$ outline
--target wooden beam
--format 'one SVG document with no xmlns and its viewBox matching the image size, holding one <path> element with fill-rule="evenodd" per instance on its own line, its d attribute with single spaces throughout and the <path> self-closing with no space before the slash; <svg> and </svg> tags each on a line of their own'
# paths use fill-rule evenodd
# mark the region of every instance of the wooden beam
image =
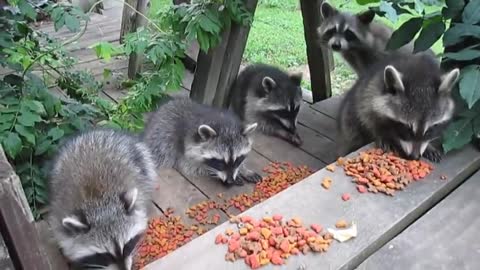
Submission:
<svg viewBox="0 0 480 270">
<path fill-rule="evenodd" d="M 5 157 L 2 147 L 0 145 L 0 231 L 15 269 L 50 270 L 52 268 L 44 251 L 40 243 L 37 232 L 34 226 L 34 221 L 19 179 Z"/>
<path fill-rule="evenodd" d="M 303 19 L 305 39 L 306 43 L 308 61 L 310 73 L 313 98 L 313 102 L 317 102 L 331 96 L 330 67 L 328 53 L 327 49 L 321 47 L 318 41 L 317 30 L 321 22 L 320 6 L 323 0 L 301 0 L 300 2 Z"/>
<path fill-rule="evenodd" d="M 230 33 L 230 26 L 226 26 L 222 34 L 221 43 L 214 48 L 210 48 L 207 54 L 202 50 L 198 53 L 197 66 L 190 93 L 190 97 L 197 102 L 203 104 L 212 105 L 223 65 L 223 61 L 228 44 L 228 41 Z"/>
<path fill-rule="evenodd" d="M 131 32 L 133 32 L 136 15 L 135 11 L 133 10 L 128 6 L 125 4 L 128 4 L 133 7 L 136 7 L 139 0 L 125 0 L 125 3 L 123 9 L 122 19 L 120 33 L 120 43 L 123 43 L 125 35 Z"/>
<path fill-rule="evenodd" d="M 231 27 L 230 33 L 221 71 L 214 98 L 213 105 L 219 107 L 229 107 L 229 102 L 230 88 L 238 74 L 242 58 L 246 45 L 250 28 L 250 26 L 244 26 L 234 22 Z M 245 0 L 245 5 L 248 11 L 254 16 L 258 0 Z"/>
</svg>

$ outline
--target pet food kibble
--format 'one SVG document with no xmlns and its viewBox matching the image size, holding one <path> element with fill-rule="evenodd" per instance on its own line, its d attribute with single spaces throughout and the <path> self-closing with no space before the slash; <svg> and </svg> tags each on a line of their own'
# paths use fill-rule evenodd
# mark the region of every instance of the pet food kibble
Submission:
<svg viewBox="0 0 480 270">
<path fill-rule="evenodd" d="M 445 175 L 441 175 L 440 178 L 442 180 L 447 180 L 447 176 Z"/>
<path fill-rule="evenodd" d="M 348 193 L 344 193 L 342 196 L 342 200 L 345 201 L 351 200 L 350 199 L 350 194 Z"/>
<path fill-rule="evenodd" d="M 335 225 L 337 227 L 335 228 L 343 229 L 348 227 L 348 223 L 344 220 L 343 219 L 338 221 L 337 221 Z"/>
<path fill-rule="evenodd" d="M 223 236 L 224 235 L 220 234 L 216 236 L 215 240 L 215 244 L 219 244 L 222 243 L 223 237 Z"/>
<path fill-rule="evenodd" d="M 342 159 L 342 165 L 346 175 L 352 177 L 357 185 L 357 189 L 360 193 L 364 193 L 368 191 L 374 193 L 382 193 L 393 196 L 396 190 L 403 190 L 409 183 L 423 179 L 432 172 L 433 166 L 423 161 L 409 160 L 402 159 L 390 153 L 386 153 L 379 149 L 370 149 L 360 153 L 357 157 Z"/>
<path fill-rule="evenodd" d="M 312 224 L 311 227 L 312 230 L 316 232 L 314 233 L 318 233 L 317 234 L 321 232 L 323 228 L 321 228 L 323 227 L 317 224 Z"/>
<path fill-rule="evenodd" d="M 273 215 L 273 220 L 277 221 L 281 221 L 283 218 L 283 216 L 281 215 L 276 214 L 278 215 Z"/>
<path fill-rule="evenodd" d="M 270 239 L 269 238 L 271 234 L 271 231 L 270 230 L 266 228 L 262 228 L 261 231 L 262 236 L 266 239 Z"/>
<path fill-rule="evenodd" d="M 248 233 L 248 229 L 246 228 L 241 228 L 239 231 L 240 235 L 246 235 Z"/>
<path fill-rule="evenodd" d="M 326 166 L 326 169 L 331 172 L 334 172 L 335 170 L 335 165 L 333 164 L 329 164 L 331 165 Z"/>
<path fill-rule="evenodd" d="M 332 179 L 328 177 L 325 177 L 322 182 L 321 184 L 324 188 L 328 190 L 330 188 L 332 181 Z"/>
</svg>

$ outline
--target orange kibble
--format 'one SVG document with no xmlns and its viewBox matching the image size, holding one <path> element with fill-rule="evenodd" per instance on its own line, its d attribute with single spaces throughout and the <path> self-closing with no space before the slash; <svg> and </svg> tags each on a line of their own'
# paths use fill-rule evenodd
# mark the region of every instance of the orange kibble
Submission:
<svg viewBox="0 0 480 270">
<path fill-rule="evenodd" d="M 223 237 L 223 235 L 222 234 L 218 234 L 215 239 L 215 244 L 219 244 L 222 243 Z"/>
<path fill-rule="evenodd" d="M 329 164 L 331 165 L 326 166 L 326 169 L 331 172 L 334 172 L 335 170 L 335 165 L 333 164 Z"/>
<path fill-rule="evenodd" d="M 239 230 L 240 235 L 246 235 L 248 233 L 248 229 L 244 227 Z"/>
<path fill-rule="evenodd" d="M 283 252 L 288 253 L 290 250 L 290 245 L 288 241 L 289 240 L 284 239 L 280 244 L 280 248 Z"/>
<path fill-rule="evenodd" d="M 265 228 L 262 228 L 261 231 L 261 233 L 264 238 L 265 239 L 269 239 L 269 238 L 272 233 L 269 229 Z"/>
<path fill-rule="evenodd" d="M 328 190 L 330 188 L 332 181 L 332 179 L 328 177 L 325 177 L 322 182 L 321 184 L 324 188 Z"/>
<path fill-rule="evenodd" d="M 342 219 L 338 221 L 337 221 L 335 225 L 337 229 L 338 228 L 343 229 L 348 227 L 348 223 L 344 220 Z"/>
</svg>

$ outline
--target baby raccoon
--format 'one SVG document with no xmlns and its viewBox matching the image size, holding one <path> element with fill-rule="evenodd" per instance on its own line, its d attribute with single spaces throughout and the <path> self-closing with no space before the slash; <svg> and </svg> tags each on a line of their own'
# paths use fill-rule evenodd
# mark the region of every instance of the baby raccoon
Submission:
<svg viewBox="0 0 480 270">
<path fill-rule="evenodd" d="M 340 52 L 342 56 L 357 74 L 367 70 L 368 66 L 378 61 L 384 56 L 387 44 L 393 31 L 392 29 L 382 23 L 373 21 L 375 14 L 371 9 L 354 15 L 346 12 L 341 12 L 326 2 L 323 2 L 321 6 L 321 13 L 324 20 L 318 29 L 318 33 L 320 38 L 320 42 L 326 45 L 334 51 Z M 408 43 L 396 51 L 411 54 L 413 51 L 412 43 Z M 434 56 L 433 52 L 429 50 L 428 54 Z"/>
<path fill-rule="evenodd" d="M 376 141 L 379 146 L 386 150 L 392 150 L 409 159 L 418 159 L 423 156 L 431 161 L 438 162 L 441 158 L 441 152 L 433 147 L 430 143 L 440 135 L 451 119 L 454 112 L 454 103 L 450 93 L 459 76 L 459 70 L 455 69 L 443 74 L 436 61 L 427 55 L 392 55 L 383 61 L 372 67 L 370 71 L 361 75 L 352 88 L 346 95 L 340 107 L 339 128 L 344 141 L 344 149 L 339 155 L 344 155 L 372 141 Z"/>
<path fill-rule="evenodd" d="M 232 108 L 235 112 L 243 121 L 250 122 L 257 122 L 261 132 L 279 137 L 297 146 L 301 145 L 302 141 L 297 132 L 297 118 L 302 100 L 302 93 L 301 86 L 302 73 L 289 75 L 275 67 L 262 64 L 255 64 L 247 67 L 241 72 L 232 86 L 230 103 Z"/>
<path fill-rule="evenodd" d="M 157 176 L 151 155 L 146 146 L 136 138 L 126 134 L 104 129 L 99 129 L 86 132 L 70 139 L 60 148 L 56 157 L 53 161 L 50 179 L 50 206 L 49 221 L 53 229 L 54 236 L 63 253 L 74 269 L 131 269 L 133 254 L 147 227 L 147 212 L 148 206 Z"/>
<path fill-rule="evenodd" d="M 250 182 L 257 182 L 261 179 L 260 175 L 247 169 L 243 163 L 251 149 L 252 141 L 251 136 L 257 125 L 256 123 L 245 125 L 231 112 L 195 103 L 188 98 L 178 98 L 161 105 L 159 109 L 148 116 L 143 139 L 150 148 L 159 167 L 174 168 L 187 175 L 198 175 L 209 176 L 220 179 L 225 184 L 233 184 L 242 185 L 244 180 Z"/>
</svg>

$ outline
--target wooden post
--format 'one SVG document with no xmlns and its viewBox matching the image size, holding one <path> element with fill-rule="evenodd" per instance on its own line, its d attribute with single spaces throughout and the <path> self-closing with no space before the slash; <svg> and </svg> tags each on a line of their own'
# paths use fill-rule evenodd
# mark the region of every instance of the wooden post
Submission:
<svg viewBox="0 0 480 270">
<path fill-rule="evenodd" d="M 8 162 L 4 154 L 2 147 L 0 145 L 0 231 L 15 269 L 50 270 L 52 268 L 44 251 L 40 243 L 37 232 L 34 226 L 34 221 L 19 179 Z"/>
<path fill-rule="evenodd" d="M 214 98 L 213 105 L 219 107 L 228 107 L 230 102 L 230 88 L 238 74 L 242 58 L 246 45 L 250 28 L 250 26 L 244 26 L 233 22 L 230 33 L 221 71 Z M 249 12 L 254 16 L 258 0 L 246 0 L 245 5 Z"/>
<path fill-rule="evenodd" d="M 142 16 L 138 14 L 128 6 L 124 4 L 123 10 L 121 31 L 120 32 L 120 43 L 123 43 L 124 36 L 128 33 L 135 32 L 139 28 L 145 24 L 145 20 Z M 143 62 L 143 56 L 136 53 L 132 53 L 129 58 L 128 71 L 128 78 L 133 79 L 137 73 L 141 71 L 141 66 Z M 125 2 L 136 8 L 137 11 L 145 15 L 147 8 L 148 4 L 148 0 L 125 0 Z"/>
<path fill-rule="evenodd" d="M 210 48 L 207 54 L 204 51 L 200 50 L 197 60 L 197 65 L 190 93 L 190 98 L 202 104 L 212 105 L 217 87 L 221 70 L 223 67 L 223 61 L 227 47 L 230 33 L 230 26 L 224 28 L 224 30 L 222 34 L 221 43 L 214 48 Z"/>
<path fill-rule="evenodd" d="M 300 0 L 303 19 L 305 39 L 306 43 L 308 61 L 310 73 L 312 90 L 313 102 L 317 102 L 331 96 L 330 68 L 327 49 L 320 47 L 317 36 L 317 29 L 321 22 L 320 6 L 323 0 Z"/>
</svg>

